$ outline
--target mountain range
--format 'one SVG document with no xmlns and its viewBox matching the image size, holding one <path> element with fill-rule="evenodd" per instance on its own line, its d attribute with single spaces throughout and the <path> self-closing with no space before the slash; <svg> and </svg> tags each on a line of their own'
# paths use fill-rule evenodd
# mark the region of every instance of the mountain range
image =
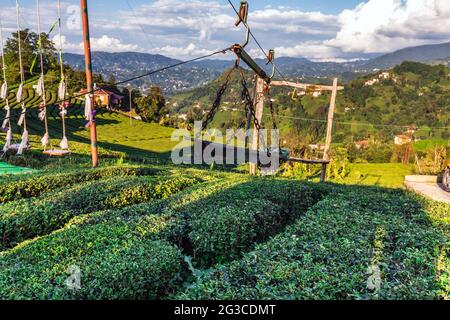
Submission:
<svg viewBox="0 0 450 320">
<path fill-rule="evenodd" d="M 413 61 L 425 63 L 445 63 L 450 55 L 450 43 L 430 45 L 406 48 L 368 60 L 362 60 L 342 63 L 332 62 L 314 62 L 304 58 L 281 57 L 276 60 L 277 67 L 284 77 L 291 78 L 299 78 L 305 81 L 326 83 L 333 77 L 339 77 L 345 82 L 356 78 L 361 75 L 369 73 L 379 69 L 388 69 L 405 61 Z M 133 85 L 143 88 L 153 85 L 160 86 L 166 94 L 172 94 L 189 90 L 206 84 L 217 78 L 227 69 L 233 66 L 233 61 L 208 59 L 201 61 L 194 62 L 177 67 L 134 81 Z M 165 56 L 133 52 L 114 53 L 100 52 L 93 52 L 92 56 L 94 72 L 102 74 L 106 79 L 113 74 L 117 81 L 122 81 L 174 64 L 181 62 L 181 60 L 173 59 Z M 64 62 L 76 69 L 84 69 L 84 55 L 68 53 L 64 55 Z M 266 66 L 266 62 L 261 59 L 255 59 L 258 64 L 265 67 L 269 73 L 270 66 Z"/>
</svg>

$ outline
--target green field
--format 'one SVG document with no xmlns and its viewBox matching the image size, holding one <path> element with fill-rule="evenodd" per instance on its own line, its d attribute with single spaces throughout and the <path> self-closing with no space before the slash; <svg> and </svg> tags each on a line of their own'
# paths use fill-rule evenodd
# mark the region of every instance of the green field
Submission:
<svg viewBox="0 0 450 320">
<path fill-rule="evenodd" d="M 350 164 L 350 175 L 344 179 L 343 183 L 348 184 L 375 186 L 393 188 L 402 188 L 405 178 L 405 176 L 414 174 L 414 165 L 392 164 Z"/>
</svg>

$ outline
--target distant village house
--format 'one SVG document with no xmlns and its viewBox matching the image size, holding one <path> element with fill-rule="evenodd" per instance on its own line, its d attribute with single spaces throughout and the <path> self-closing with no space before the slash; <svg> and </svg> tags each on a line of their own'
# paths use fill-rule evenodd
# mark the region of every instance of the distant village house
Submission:
<svg viewBox="0 0 450 320">
<path fill-rule="evenodd" d="M 324 151 L 326 146 L 323 144 L 310 144 L 309 147 L 311 150 L 316 151 Z"/>
<path fill-rule="evenodd" d="M 101 107 L 105 107 L 118 106 L 124 98 L 123 96 L 116 94 L 115 93 L 105 89 L 97 89 L 94 93 L 94 100 L 97 106 Z M 84 89 L 77 94 L 84 97 L 88 92 L 88 90 Z"/>
<path fill-rule="evenodd" d="M 368 148 L 370 144 L 368 140 L 361 140 L 363 141 L 359 141 L 355 142 L 355 147 L 359 150 L 367 149 Z"/>
<path fill-rule="evenodd" d="M 412 136 L 404 135 L 399 135 L 395 136 L 395 145 L 403 145 L 408 144 L 412 142 Z"/>
</svg>

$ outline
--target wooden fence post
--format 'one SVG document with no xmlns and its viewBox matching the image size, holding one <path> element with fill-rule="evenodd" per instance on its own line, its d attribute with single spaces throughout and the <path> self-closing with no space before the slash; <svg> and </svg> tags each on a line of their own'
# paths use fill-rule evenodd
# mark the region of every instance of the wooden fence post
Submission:
<svg viewBox="0 0 450 320">
<path fill-rule="evenodd" d="M 329 161 L 330 159 L 330 154 L 332 139 L 333 125 L 335 110 L 336 104 L 337 90 L 338 80 L 336 77 L 333 82 L 333 87 L 332 94 L 328 116 L 327 127 L 326 141 L 323 160 Z"/>
<path fill-rule="evenodd" d="M 256 117 L 260 124 L 262 123 L 263 112 L 264 108 L 264 87 L 265 83 L 262 78 L 258 77 L 255 84 L 256 88 L 255 101 L 254 101 Z M 259 153 L 259 130 L 254 126 L 252 146 L 250 152 L 255 152 L 257 156 Z M 257 173 L 258 163 L 250 163 L 250 175 L 256 175 Z"/>
</svg>

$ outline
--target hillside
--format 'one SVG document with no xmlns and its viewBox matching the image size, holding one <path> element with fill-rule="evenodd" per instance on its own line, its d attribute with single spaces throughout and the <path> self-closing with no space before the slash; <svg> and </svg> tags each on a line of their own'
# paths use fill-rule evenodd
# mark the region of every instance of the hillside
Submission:
<svg viewBox="0 0 450 320">
<path fill-rule="evenodd" d="M 400 126 L 416 125 L 423 129 L 421 133 L 423 138 L 430 137 L 446 139 L 450 136 L 449 130 L 430 130 L 431 126 L 441 128 L 450 126 L 450 108 L 447 102 L 450 100 L 450 88 L 449 69 L 443 66 L 433 66 L 417 63 L 404 63 L 389 71 L 389 79 L 379 79 L 381 72 L 361 77 L 348 83 L 343 91 L 338 93 L 336 121 L 346 123 L 360 123 L 364 125 L 337 125 L 335 136 L 335 142 L 342 142 L 346 137 L 353 136 L 362 140 L 369 135 L 380 137 L 384 140 L 391 140 L 394 134 L 403 132 Z M 280 125 L 285 133 L 296 131 L 303 137 L 307 136 L 314 141 L 323 139 L 324 123 L 311 123 L 307 121 L 297 121 L 288 117 L 296 117 L 320 120 L 326 119 L 330 96 L 328 92 L 316 98 L 308 95 L 297 101 L 292 101 L 291 96 L 292 90 L 287 89 L 273 88 L 272 94 Z M 223 80 L 223 75 L 210 84 L 173 97 L 169 102 L 169 108 L 174 114 L 189 113 L 195 106 L 203 110 L 209 110 L 215 98 L 219 85 Z M 241 117 L 243 108 L 240 107 L 240 93 L 242 89 L 237 77 L 230 84 L 231 89 L 225 92 L 222 111 L 217 115 L 217 120 L 213 123 L 217 128 L 235 125 L 237 120 Z M 379 82 L 371 86 L 365 83 L 374 78 Z M 238 108 L 239 112 L 229 110 L 231 105 L 233 109 Z M 246 76 L 251 80 L 251 73 Z"/>
<path fill-rule="evenodd" d="M 395 66 L 400 64 L 405 61 L 410 61 L 426 63 L 444 59 L 450 56 L 450 43 L 442 43 L 444 44 L 427 45 L 407 48 L 390 53 L 373 59 L 368 62 L 361 65 L 360 68 L 368 70 L 377 69 L 389 69 Z"/>
<path fill-rule="evenodd" d="M 181 62 L 180 60 L 172 59 L 164 56 L 133 52 L 119 53 L 93 52 L 92 56 L 94 72 L 101 74 L 107 79 L 112 75 L 119 81 L 121 81 L 141 75 L 148 72 Z M 226 61 L 208 60 L 202 63 L 194 63 L 175 68 L 138 80 L 133 83 L 136 86 L 144 86 L 156 85 L 162 88 L 167 95 L 176 92 L 185 91 L 206 83 L 212 80 L 221 74 L 230 63 Z M 64 61 L 72 67 L 81 71 L 84 67 L 84 56 L 76 54 L 64 54 Z"/>
<path fill-rule="evenodd" d="M 331 78 L 338 76 L 345 82 L 353 80 L 359 76 L 369 73 L 376 69 L 389 69 L 405 61 L 413 61 L 425 63 L 442 63 L 450 54 L 450 43 L 422 46 L 407 48 L 374 58 L 370 60 L 363 60 L 343 63 L 329 62 L 314 62 L 304 58 L 286 57 L 278 57 L 276 61 L 277 66 L 284 76 L 291 78 L 299 78 L 306 82 L 317 83 L 325 81 L 329 83 Z M 158 85 L 168 94 L 184 92 L 208 83 L 232 66 L 232 61 L 211 59 L 206 59 L 173 69 L 136 81 L 135 86 Z M 112 74 L 119 82 L 159 68 L 167 66 L 182 61 L 163 56 L 145 53 L 129 52 L 119 53 L 93 52 L 93 64 L 95 72 L 103 75 L 107 79 Z M 68 53 L 63 55 L 65 63 L 78 70 L 82 70 L 84 66 L 84 56 L 77 54 Z M 271 71 L 265 60 L 256 58 L 258 64 L 265 67 L 267 72 Z"/>
</svg>

